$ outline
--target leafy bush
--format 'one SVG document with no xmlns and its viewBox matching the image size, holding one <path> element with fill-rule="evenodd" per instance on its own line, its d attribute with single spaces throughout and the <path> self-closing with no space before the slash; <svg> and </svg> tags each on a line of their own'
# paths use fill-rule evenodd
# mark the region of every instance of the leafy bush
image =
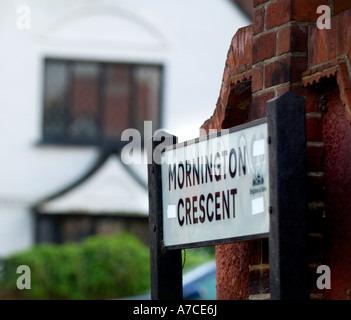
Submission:
<svg viewBox="0 0 351 320">
<path fill-rule="evenodd" d="M 150 287 L 149 249 L 135 237 L 127 233 L 123 233 L 115 236 L 91 236 L 81 243 L 51 244 L 40 244 L 30 249 L 13 255 L 3 261 L 3 269 L 0 275 L 0 298 L 11 299 L 53 299 L 57 300 L 70 299 L 83 299 L 87 300 L 116 298 L 140 294 Z M 31 290 L 19 290 L 16 286 L 16 282 L 20 274 L 15 273 L 19 265 L 26 265 L 30 267 L 31 273 Z"/>
<path fill-rule="evenodd" d="M 187 271 L 187 270 L 192 268 L 194 266 L 199 265 L 208 261 L 211 260 L 215 259 L 215 248 L 214 246 L 211 246 L 207 247 L 203 247 L 188 249 L 182 251 L 183 268 L 183 272 Z"/>
<path fill-rule="evenodd" d="M 150 271 L 149 248 L 142 243 L 139 239 L 128 233 L 122 233 L 112 236 L 94 235 L 79 243 L 51 244 L 40 244 L 30 249 L 15 254 L 3 261 L 3 267 L 0 271 L 0 299 L 83 300 L 119 298 L 138 295 L 147 291 L 150 287 Z M 185 271 L 194 266 L 214 258 L 214 247 L 183 250 L 182 257 Z M 21 290 L 17 289 L 16 283 L 21 274 L 16 273 L 17 267 L 21 265 L 26 265 L 30 267 L 31 273 L 31 290 Z"/>
</svg>

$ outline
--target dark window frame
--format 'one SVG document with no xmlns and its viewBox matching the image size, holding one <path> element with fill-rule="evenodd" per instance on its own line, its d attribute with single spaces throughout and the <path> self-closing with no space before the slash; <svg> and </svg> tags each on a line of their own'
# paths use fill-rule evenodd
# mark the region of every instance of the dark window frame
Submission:
<svg viewBox="0 0 351 320">
<path fill-rule="evenodd" d="M 89 146 L 114 149 L 121 149 L 130 141 L 121 141 L 121 136 L 111 139 L 101 137 L 102 127 L 102 121 L 105 104 L 105 98 L 100 87 L 105 85 L 104 81 L 100 80 L 105 77 L 106 67 L 111 66 L 122 66 L 131 68 L 131 79 L 130 100 L 131 107 L 128 114 L 129 118 L 129 124 L 128 128 L 139 129 L 141 135 L 143 148 L 144 132 L 143 128 L 137 128 L 134 121 L 136 109 L 136 99 L 133 93 L 136 87 L 136 82 L 134 70 L 139 67 L 152 67 L 158 69 L 160 73 L 160 86 L 158 96 L 159 106 L 157 112 L 157 121 L 153 120 L 152 127 L 153 131 L 161 128 L 163 121 L 163 106 L 164 76 L 164 66 L 158 63 L 140 62 L 106 61 L 86 59 L 63 58 L 49 57 L 43 58 L 42 91 L 42 100 L 41 109 L 42 113 L 41 132 L 41 145 L 71 146 Z M 77 63 L 97 64 L 99 69 L 98 76 L 98 109 L 97 124 L 99 125 L 100 137 L 95 139 L 85 138 L 69 138 L 67 133 L 70 113 L 70 102 L 72 98 L 73 65 Z M 65 134 L 61 137 L 50 137 L 45 131 L 45 118 L 47 110 L 45 106 L 46 84 L 46 67 L 49 62 L 54 62 L 63 63 L 67 66 L 68 78 L 68 90 L 69 94 L 65 97 Z"/>
</svg>

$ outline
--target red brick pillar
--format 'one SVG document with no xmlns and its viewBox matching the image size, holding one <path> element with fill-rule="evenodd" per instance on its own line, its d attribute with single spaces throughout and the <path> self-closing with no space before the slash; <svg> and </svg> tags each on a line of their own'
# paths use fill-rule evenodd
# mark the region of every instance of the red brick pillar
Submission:
<svg viewBox="0 0 351 320">
<path fill-rule="evenodd" d="M 331 5 L 333 16 L 331 22 L 331 29 L 320 30 L 314 25 L 309 26 L 309 33 L 308 70 L 303 73 L 303 82 L 309 94 L 307 105 L 309 112 L 316 115 L 315 119 L 309 116 L 310 124 L 308 136 L 316 142 L 307 144 L 309 172 L 308 180 L 310 184 L 310 213 L 314 215 L 310 225 L 311 258 L 315 260 L 310 264 L 311 280 L 311 297 L 322 299 L 351 299 L 351 253 L 349 249 L 351 238 L 351 199 L 350 195 L 351 187 L 351 93 L 351 1 L 335 0 Z M 319 290 L 316 286 L 316 267 L 323 263 L 331 268 L 331 289 Z M 323 129 L 313 131 L 312 127 Z M 317 150 L 321 150 L 318 156 Z"/>
<path fill-rule="evenodd" d="M 232 39 L 226 60 L 220 94 L 213 116 L 203 124 L 202 128 L 208 133 L 212 130 L 220 130 L 250 121 L 251 103 L 251 79 L 252 25 L 239 30 Z M 226 244 L 216 246 L 216 260 L 217 270 L 216 277 L 217 299 L 224 300 L 233 299 L 231 300 L 247 299 L 249 294 L 248 290 L 249 274 L 249 258 L 248 243 L 244 242 L 240 243 Z"/>
<path fill-rule="evenodd" d="M 350 163 L 351 111 L 351 10 L 351 1 L 344 0 L 253 0 L 254 12 L 253 25 L 239 30 L 233 38 L 228 54 L 219 97 L 214 114 L 203 126 L 207 132 L 211 129 L 223 129 L 266 116 L 266 102 L 288 91 L 292 91 L 306 99 L 307 205 L 310 280 L 310 297 L 314 299 L 351 297 L 351 277 L 348 270 L 351 265 L 351 254 L 348 254 L 348 243 L 351 238 Z M 216 247 L 217 277 L 217 299 L 269 299 L 269 274 L 268 241 L 250 241 Z M 316 268 L 322 264 L 330 264 L 334 270 L 334 287 L 329 291 L 321 291 L 316 286 Z M 319 5 L 329 5 L 332 13 L 331 30 L 318 30 L 315 25 L 319 15 L 316 11 Z"/>
<path fill-rule="evenodd" d="M 305 21 L 305 17 L 299 16 L 298 4 L 292 0 L 277 0 L 279 1 L 253 0 L 254 7 L 252 67 L 252 119 L 258 119 L 266 116 L 266 102 L 271 99 L 278 96 L 287 91 L 291 90 L 298 94 L 301 94 L 301 73 L 307 69 L 308 27 Z M 250 241 L 250 252 L 249 299 L 269 299 L 269 275 L 268 244 L 268 240 Z M 308 1 L 309 4 L 315 1 Z M 304 6 L 306 9 L 306 0 Z"/>
</svg>

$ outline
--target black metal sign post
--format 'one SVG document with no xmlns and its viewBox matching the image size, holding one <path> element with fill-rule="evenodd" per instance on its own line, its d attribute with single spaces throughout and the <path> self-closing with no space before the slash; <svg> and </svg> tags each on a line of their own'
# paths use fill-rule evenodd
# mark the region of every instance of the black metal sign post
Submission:
<svg viewBox="0 0 351 320">
<path fill-rule="evenodd" d="M 306 252 L 307 240 L 306 215 L 306 149 L 305 114 L 305 99 L 289 92 L 267 103 L 269 150 L 270 194 L 270 213 L 269 250 L 271 300 L 294 300 L 309 299 L 307 277 L 308 265 Z"/>
<path fill-rule="evenodd" d="M 267 103 L 267 114 L 269 154 L 269 210 L 270 214 L 269 225 L 269 246 L 270 284 L 271 300 L 295 300 L 308 299 L 309 295 L 308 285 L 307 238 L 306 213 L 306 146 L 305 99 L 289 92 Z M 161 152 L 168 146 L 176 143 L 176 137 L 162 132 L 148 140 L 151 145 L 148 164 L 150 248 L 151 280 L 151 299 L 171 299 L 182 300 L 182 268 L 181 249 L 184 244 L 170 250 L 165 250 L 163 231 L 163 205 L 161 159 Z"/>
<path fill-rule="evenodd" d="M 177 143 L 177 138 L 164 132 L 161 132 L 148 140 L 152 147 L 147 149 L 152 153 L 148 155 L 148 179 L 149 201 L 149 223 L 150 245 L 150 261 L 151 283 L 151 300 L 183 300 L 182 277 L 182 262 L 181 249 L 165 251 L 163 241 L 163 217 L 162 194 L 161 163 L 161 152 L 168 145 Z"/>
</svg>

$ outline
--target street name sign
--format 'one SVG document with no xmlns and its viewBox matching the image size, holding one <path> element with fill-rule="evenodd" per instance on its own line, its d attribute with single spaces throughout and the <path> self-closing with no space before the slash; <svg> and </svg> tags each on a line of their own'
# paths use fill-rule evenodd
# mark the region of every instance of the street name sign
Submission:
<svg viewBox="0 0 351 320">
<path fill-rule="evenodd" d="M 161 156 L 161 162 L 163 221 L 163 240 L 165 249 L 174 249 L 196 247 L 236 241 L 263 238 L 268 237 L 269 229 L 269 196 L 268 143 L 267 123 L 265 118 L 199 138 L 169 146 L 164 149 Z"/>
</svg>

